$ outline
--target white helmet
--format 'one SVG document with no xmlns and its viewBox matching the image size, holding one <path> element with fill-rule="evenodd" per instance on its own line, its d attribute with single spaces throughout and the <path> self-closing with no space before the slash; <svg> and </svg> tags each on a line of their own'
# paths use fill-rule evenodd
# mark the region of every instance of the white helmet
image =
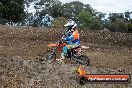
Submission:
<svg viewBox="0 0 132 88">
<path fill-rule="evenodd" d="M 49 17 L 49 14 L 46 14 L 45 17 Z"/>
<path fill-rule="evenodd" d="M 70 19 L 68 22 L 68 23 L 65 24 L 64 27 L 68 27 L 68 31 L 76 27 L 77 27 L 77 25 L 74 21 Z"/>
</svg>

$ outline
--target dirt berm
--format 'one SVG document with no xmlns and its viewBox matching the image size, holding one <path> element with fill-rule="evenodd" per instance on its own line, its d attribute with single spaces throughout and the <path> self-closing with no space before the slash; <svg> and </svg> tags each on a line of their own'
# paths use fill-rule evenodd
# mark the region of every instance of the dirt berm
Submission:
<svg viewBox="0 0 132 88">
<path fill-rule="evenodd" d="M 105 83 L 99 84 L 91 84 L 87 83 L 87 84 L 82 86 L 77 83 L 76 80 L 75 69 L 76 71 L 76 66 L 75 64 L 67 63 L 64 64 L 57 62 L 53 65 L 48 63 L 45 61 L 39 61 L 47 52 L 47 48 L 46 44 L 53 43 L 59 40 L 61 34 L 64 30 L 65 29 L 42 28 L 20 27 L 12 27 L 0 26 L 0 88 L 132 88 L 132 82 L 128 84 L 109 84 Z M 116 33 L 110 32 L 106 30 L 97 31 L 93 31 L 79 30 L 80 34 L 81 44 L 84 46 L 88 46 L 89 48 L 90 49 L 85 49 L 83 53 L 89 57 L 91 62 L 90 61 L 90 66 L 86 68 L 87 72 L 87 73 L 94 74 L 130 74 L 132 77 L 132 34 L 130 33 Z"/>
</svg>

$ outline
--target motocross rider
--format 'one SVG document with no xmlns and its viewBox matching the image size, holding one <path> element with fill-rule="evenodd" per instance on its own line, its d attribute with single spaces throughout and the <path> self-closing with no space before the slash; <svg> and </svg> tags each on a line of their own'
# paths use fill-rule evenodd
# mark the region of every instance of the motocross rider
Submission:
<svg viewBox="0 0 132 88">
<path fill-rule="evenodd" d="M 64 59 L 66 54 L 67 54 L 68 49 L 74 48 L 78 46 L 80 46 L 80 42 L 79 35 L 77 28 L 77 24 L 71 19 L 70 19 L 67 24 L 64 25 L 64 27 L 67 27 L 67 31 L 68 35 L 67 37 L 63 38 L 63 40 L 67 41 L 67 45 L 64 46 L 62 51 L 61 55 L 62 61 Z"/>
</svg>

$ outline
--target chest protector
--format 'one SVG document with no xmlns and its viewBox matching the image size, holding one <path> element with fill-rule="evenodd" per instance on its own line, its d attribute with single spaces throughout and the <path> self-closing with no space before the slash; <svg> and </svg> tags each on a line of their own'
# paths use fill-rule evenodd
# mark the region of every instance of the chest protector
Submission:
<svg viewBox="0 0 132 88">
<path fill-rule="evenodd" d="M 79 34 L 77 30 L 75 31 L 74 31 L 72 35 L 73 35 L 74 39 L 73 40 L 79 39 Z"/>
</svg>

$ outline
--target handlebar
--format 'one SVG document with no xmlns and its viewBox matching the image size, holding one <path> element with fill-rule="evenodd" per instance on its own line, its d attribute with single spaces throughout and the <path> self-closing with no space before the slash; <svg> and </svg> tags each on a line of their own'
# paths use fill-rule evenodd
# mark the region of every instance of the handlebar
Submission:
<svg viewBox="0 0 132 88">
<path fill-rule="evenodd" d="M 59 43 L 62 42 L 64 38 L 65 38 L 67 34 L 71 32 L 70 29 L 69 31 L 63 32 L 62 35 L 61 39 L 55 43 Z"/>
</svg>

